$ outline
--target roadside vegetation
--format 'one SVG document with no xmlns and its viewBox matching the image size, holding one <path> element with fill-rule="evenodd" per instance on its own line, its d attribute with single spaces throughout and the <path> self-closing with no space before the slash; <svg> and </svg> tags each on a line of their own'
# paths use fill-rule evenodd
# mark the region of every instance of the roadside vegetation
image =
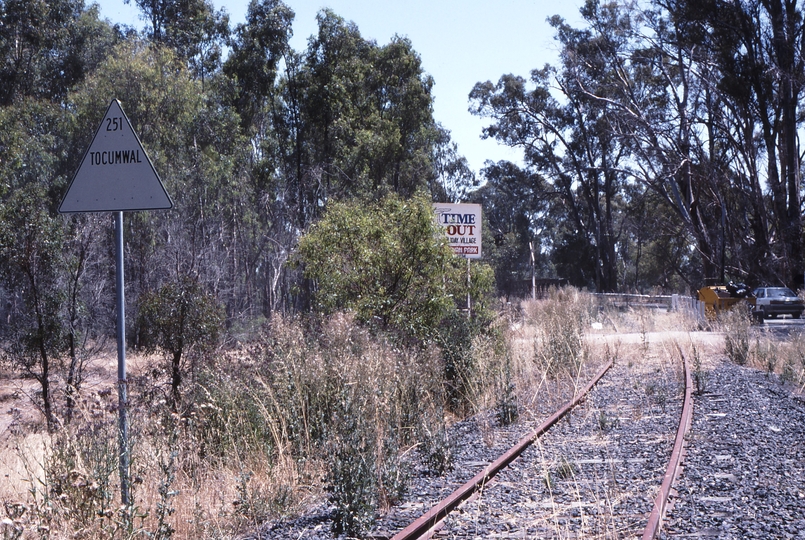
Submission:
<svg viewBox="0 0 805 540">
<path fill-rule="evenodd" d="M 339 311 L 310 318 L 277 317 L 232 347 L 196 349 L 195 371 L 187 376 L 177 401 L 170 374 L 173 355 L 167 348 L 163 353 L 139 358 L 131 381 L 133 506 L 120 508 L 119 493 L 116 400 L 112 380 L 97 381 L 78 398 L 72 420 L 51 433 L 20 421 L 4 438 L 4 470 L 11 476 L 0 494 L 6 506 L 5 537 L 90 538 L 228 538 L 327 501 L 333 508 L 337 532 L 359 535 L 405 492 L 408 470 L 416 458 L 439 475 L 453 466 L 449 427 L 454 420 L 493 410 L 501 424 L 514 422 L 529 400 L 539 399 L 548 381 L 573 379 L 588 358 L 582 325 L 589 317 L 589 296 L 570 290 L 558 292 L 556 298 L 530 306 L 548 326 L 538 327 L 529 315 L 527 345 L 517 344 L 506 319 L 494 317 L 456 351 L 443 348 L 439 339 L 410 344 L 395 333 L 361 324 L 355 311 Z M 567 315 L 580 322 L 562 336 L 564 346 L 549 345 L 546 334 Z M 566 363 L 563 348 L 576 351 Z"/>
<path fill-rule="evenodd" d="M 764 331 L 763 326 L 755 325 L 747 312 L 735 308 L 721 315 L 716 325 L 716 329 L 724 333 L 724 353 L 729 360 L 736 364 L 764 371 L 770 375 L 776 375 L 800 394 L 805 392 L 805 350 L 803 346 L 805 337 L 798 326 L 787 332 L 787 336 L 782 339 Z"/>
<path fill-rule="evenodd" d="M 562 404 L 606 359 L 638 364 L 646 354 L 675 354 L 674 340 L 692 355 L 698 392 L 709 391 L 706 374 L 721 357 L 770 371 L 801 387 L 805 378 L 805 365 L 796 340 L 774 347 L 739 316 L 719 322 L 726 335 L 685 332 L 697 324 L 677 314 L 651 309 L 621 309 L 600 303 L 592 294 L 565 287 L 540 300 L 529 300 L 495 314 L 487 311 L 488 323 L 456 352 L 435 339 L 419 342 L 390 329 L 361 322 L 355 310 L 341 309 L 311 317 L 276 317 L 233 343 L 189 349 L 195 367 L 185 375 L 178 397 L 173 390 L 171 372 L 173 353 L 167 348 L 156 354 L 137 356 L 131 379 L 133 505 L 126 509 L 119 505 L 116 395 L 113 379 L 103 378 L 104 366 L 94 364 L 87 377 L 93 382 L 78 395 L 70 423 L 64 421 L 64 405 L 55 410 L 60 428 L 49 434 L 40 419 L 17 420 L 3 437 L 3 472 L 10 477 L 0 492 L 6 517 L 1 529 L 6 538 L 232 538 L 324 505 L 332 511 L 334 530 L 357 537 L 369 531 L 375 518 L 401 500 L 413 465 L 425 466 L 436 476 L 453 468 L 450 424 L 470 416 L 501 426 L 532 416 L 538 408 Z M 744 356 L 733 356 L 745 344 Z"/>
</svg>

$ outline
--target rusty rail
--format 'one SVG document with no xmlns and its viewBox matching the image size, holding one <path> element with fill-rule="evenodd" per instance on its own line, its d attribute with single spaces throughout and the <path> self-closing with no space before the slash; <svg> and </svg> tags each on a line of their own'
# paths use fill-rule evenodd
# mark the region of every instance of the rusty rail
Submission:
<svg viewBox="0 0 805 540">
<path fill-rule="evenodd" d="M 589 391 L 613 365 L 613 359 L 609 361 L 585 387 L 582 391 L 545 421 L 534 431 L 522 438 L 519 442 L 500 457 L 430 510 L 394 536 L 391 540 L 412 540 L 420 538 L 460 504 L 482 489 L 484 485 L 500 471 L 507 466 L 535 441 L 545 433 L 583 399 Z"/>
<path fill-rule="evenodd" d="M 661 529 L 662 521 L 667 505 L 669 495 L 674 481 L 678 475 L 681 468 L 681 463 L 683 455 L 684 439 L 690 428 L 693 411 L 692 388 L 692 380 L 687 358 L 677 344 L 678 349 L 683 360 L 683 366 L 685 378 L 685 396 L 679 425 L 670 461 L 664 476 L 659 492 L 656 497 L 652 511 L 649 517 L 648 524 L 643 533 L 642 540 L 652 540 L 656 538 Z"/>
</svg>

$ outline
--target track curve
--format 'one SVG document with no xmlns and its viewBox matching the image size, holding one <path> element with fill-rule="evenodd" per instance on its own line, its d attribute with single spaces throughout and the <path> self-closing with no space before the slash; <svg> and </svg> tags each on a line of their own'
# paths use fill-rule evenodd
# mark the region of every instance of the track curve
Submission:
<svg viewBox="0 0 805 540">
<path fill-rule="evenodd" d="M 679 374 L 668 361 L 660 370 L 655 364 L 618 365 L 595 388 L 591 382 L 589 397 L 568 422 L 551 422 L 551 431 L 543 430 L 537 444 L 520 450 L 518 460 L 508 459 L 509 467 L 500 471 L 494 480 L 487 478 L 468 489 L 468 483 L 395 536 L 392 540 L 407 540 L 435 536 L 440 538 L 515 537 L 563 538 L 573 534 L 579 537 L 614 538 L 631 537 L 656 538 L 672 481 L 677 475 L 684 435 L 689 427 L 692 410 L 690 372 L 682 351 L 684 392 L 678 392 Z M 448 514 L 445 507 L 456 508 L 461 504 L 460 511 Z M 441 518 L 440 530 L 434 532 L 433 525 Z M 673 455 L 672 465 L 668 466 L 668 455 Z"/>
<path fill-rule="evenodd" d="M 560 420 L 574 407 L 585 398 L 590 389 L 602 378 L 613 365 L 614 361 L 610 360 L 587 385 L 572 399 L 545 421 L 535 430 L 523 438 L 514 446 L 457 490 L 403 530 L 394 536 L 392 540 L 411 540 L 420 538 L 425 534 L 444 517 L 478 491 L 500 471 L 518 457 L 537 439 L 546 432 Z"/>
</svg>

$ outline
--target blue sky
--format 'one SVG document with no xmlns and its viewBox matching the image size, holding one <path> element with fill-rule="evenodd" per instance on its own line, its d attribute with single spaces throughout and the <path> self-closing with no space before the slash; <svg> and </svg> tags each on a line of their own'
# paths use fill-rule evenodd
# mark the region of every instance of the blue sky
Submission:
<svg viewBox="0 0 805 540">
<path fill-rule="evenodd" d="M 424 70 L 434 78 L 434 117 L 448 129 L 473 170 L 479 172 L 485 161 L 505 159 L 519 162 L 519 154 L 490 140 L 484 141 L 480 138 L 485 121 L 469 114 L 467 96 L 476 82 L 489 80 L 497 81 L 502 74 L 510 73 L 528 77 L 530 70 L 558 60 L 553 30 L 545 20 L 552 15 L 560 15 L 574 26 L 581 26 L 579 10 L 584 0 L 545 1 L 541 0 L 284 0 L 295 11 L 292 45 L 296 50 L 305 49 L 308 37 L 317 32 L 315 16 L 320 9 L 328 7 L 344 18 L 356 23 L 363 37 L 385 45 L 394 34 L 408 37 L 421 57 Z M 128 24 L 141 29 L 144 25 L 134 1 L 126 5 L 123 0 L 97 0 L 103 17 L 114 23 Z M 216 9 L 225 8 L 233 25 L 244 22 L 248 1 L 232 2 L 213 0 Z"/>
</svg>

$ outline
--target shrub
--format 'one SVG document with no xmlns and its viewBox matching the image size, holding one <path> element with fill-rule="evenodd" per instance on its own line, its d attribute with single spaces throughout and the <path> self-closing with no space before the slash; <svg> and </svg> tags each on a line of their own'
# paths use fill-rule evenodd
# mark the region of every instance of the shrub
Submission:
<svg viewBox="0 0 805 540">
<path fill-rule="evenodd" d="M 456 257 L 448 247 L 442 230 L 437 226 L 430 201 L 423 194 L 406 201 L 392 194 L 377 202 L 354 201 L 330 204 L 323 218 L 309 229 L 299 242 L 298 261 L 304 265 L 305 276 L 316 282 L 315 310 L 326 315 L 341 310 L 353 310 L 359 321 L 391 329 L 419 339 L 432 338 L 443 319 L 456 309 L 453 295 L 459 290 L 466 296 L 466 272 L 463 259 Z"/>
<path fill-rule="evenodd" d="M 170 356 L 171 394 L 171 402 L 174 409 L 179 406 L 179 388 L 182 382 L 187 353 L 194 350 L 205 350 L 216 344 L 223 326 L 224 317 L 223 308 L 212 295 L 206 292 L 194 277 L 183 275 L 177 281 L 165 284 L 158 291 L 146 293 L 140 298 L 140 308 L 137 323 L 140 344 L 144 350 L 151 352 L 159 350 Z M 195 375 L 197 371 L 194 357 L 190 367 L 191 374 Z"/>
</svg>

